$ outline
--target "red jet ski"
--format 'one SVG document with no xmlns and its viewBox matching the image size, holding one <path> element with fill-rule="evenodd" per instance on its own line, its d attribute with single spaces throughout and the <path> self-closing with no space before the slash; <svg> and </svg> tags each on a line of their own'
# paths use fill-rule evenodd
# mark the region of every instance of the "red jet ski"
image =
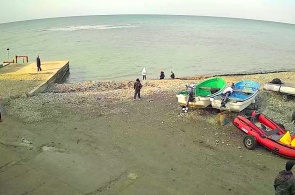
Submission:
<svg viewBox="0 0 295 195">
<path fill-rule="evenodd" d="M 256 147 L 257 143 L 263 146 L 277 154 L 289 158 L 295 159 L 295 146 L 291 146 L 291 144 L 282 143 L 280 140 L 287 132 L 282 124 L 278 124 L 264 115 L 260 113 L 253 111 L 251 116 L 247 117 L 238 115 L 233 121 L 233 125 L 247 134 L 243 140 L 245 148 L 252 150 Z M 295 136 L 291 137 L 290 140 L 294 140 Z"/>
</svg>

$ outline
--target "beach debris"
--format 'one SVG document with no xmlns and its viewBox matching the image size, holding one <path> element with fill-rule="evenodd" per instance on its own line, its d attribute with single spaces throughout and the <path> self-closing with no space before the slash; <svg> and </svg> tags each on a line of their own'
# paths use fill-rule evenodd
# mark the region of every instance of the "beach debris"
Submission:
<svg viewBox="0 0 295 195">
<path fill-rule="evenodd" d="M 63 149 L 59 149 L 55 147 L 51 146 L 44 146 L 40 149 L 42 149 L 42 151 L 47 152 L 59 152 L 62 153 L 66 151 Z"/>
<path fill-rule="evenodd" d="M 60 145 L 60 143 L 56 144 L 55 142 L 50 142 L 52 143 L 44 144 L 40 147 L 40 149 L 41 151 L 46 152 L 58 152 L 63 153 L 67 150 L 63 149 L 60 149 L 56 147 L 56 145 Z"/>
<path fill-rule="evenodd" d="M 7 146 L 18 147 L 26 147 L 30 149 L 33 149 L 34 147 L 32 142 L 27 140 L 28 139 L 22 138 L 21 139 L 21 140 L 17 142 L 8 142 L 1 140 L 0 139 L 0 144 Z"/>
<path fill-rule="evenodd" d="M 187 113 L 188 111 L 188 107 L 183 106 L 182 108 L 182 112 Z"/>
<path fill-rule="evenodd" d="M 219 113 L 217 117 L 218 117 L 218 123 L 223 126 L 229 123 L 229 121 L 227 117 L 227 112 L 223 112 Z"/>
<path fill-rule="evenodd" d="M 28 147 L 32 147 L 33 142 L 32 144 L 32 142 L 27 140 L 28 139 L 22 138 L 21 139 L 22 143 L 20 144 Z"/>
<path fill-rule="evenodd" d="M 138 177 L 136 173 L 129 173 L 127 177 L 130 179 L 134 180 L 138 178 L 136 177 Z"/>
</svg>

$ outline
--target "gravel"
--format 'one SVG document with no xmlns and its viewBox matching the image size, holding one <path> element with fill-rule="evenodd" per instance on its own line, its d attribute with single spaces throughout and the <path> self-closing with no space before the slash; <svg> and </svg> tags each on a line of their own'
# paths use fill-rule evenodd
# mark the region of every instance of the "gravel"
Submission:
<svg viewBox="0 0 295 195">
<path fill-rule="evenodd" d="M 80 116 L 87 115 L 102 116 L 111 113 L 125 113 L 125 111 L 117 108 L 108 109 L 111 105 L 120 102 L 125 102 L 132 101 L 134 92 L 133 85 L 134 81 L 120 81 L 122 82 L 108 81 L 104 82 L 98 81 L 88 81 L 88 82 L 56 84 L 51 85 L 46 92 L 33 97 L 19 97 L 15 99 L 8 99 L 4 102 L 6 107 L 6 113 L 15 116 L 28 123 L 40 121 L 59 116 L 63 114 L 61 110 L 55 108 L 64 108 L 65 113 L 69 111 L 82 114 Z M 273 92 L 267 92 L 261 89 L 257 99 L 258 110 L 271 118 L 277 122 L 284 124 L 287 129 L 294 133 L 294 124 L 291 123 L 291 116 L 295 106 L 294 97 L 285 102 L 281 95 Z M 145 100 L 152 102 L 155 96 L 165 98 L 173 96 L 177 92 L 185 89 L 185 85 L 189 83 L 197 83 L 205 77 L 199 77 L 194 80 L 182 80 L 178 79 L 172 80 L 154 80 L 142 81 L 143 86 L 142 91 L 142 95 Z M 294 73 L 286 72 L 278 73 L 236 76 L 228 76 L 224 77 L 228 83 L 243 79 L 250 79 L 255 80 L 262 84 L 261 88 L 263 87 L 263 83 L 270 81 L 274 78 L 281 78 L 281 80 L 287 80 L 295 83 Z M 204 115 L 204 119 L 213 124 L 216 119 L 211 117 L 206 117 L 207 111 L 199 110 L 198 113 Z M 173 103 L 177 104 L 176 96 Z"/>
</svg>

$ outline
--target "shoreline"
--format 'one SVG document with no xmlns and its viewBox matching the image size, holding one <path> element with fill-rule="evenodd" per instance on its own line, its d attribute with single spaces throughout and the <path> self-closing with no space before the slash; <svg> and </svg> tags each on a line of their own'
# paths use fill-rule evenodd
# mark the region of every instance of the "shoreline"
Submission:
<svg viewBox="0 0 295 195">
<path fill-rule="evenodd" d="M 181 77 L 173 79 L 165 79 L 161 80 L 157 79 L 140 80 L 143 84 L 147 84 L 148 87 L 150 85 L 155 88 L 158 83 L 160 88 L 164 83 L 170 83 L 172 88 L 173 86 L 178 84 L 182 84 L 186 82 L 200 81 L 208 78 L 215 77 L 223 77 L 227 82 L 231 82 L 234 80 L 242 79 L 246 79 L 246 78 L 255 80 L 260 83 L 260 87 L 262 88 L 264 83 L 272 81 L 275 78 L 279 78 L 283 81 L 286 80 L 289 82 L 295 82 L 293 75 L 295 71 L 272 71 L 268 72 L 258 73 L 248 74 L 248 73 L 221 75 L 200 75 L 189 77 Z M 101 86 L 111 90 L 113 85 L 115 89 L 129 89 L 135 81 L 135 80 L 93 80 L 70 83 L 65 82 L 63 83 L 54 83 L 53 86 L 67 86 L 71 87 L 72 86 L 78 88 L 74 91 L 79 91 L 79 87 L 82 87 L 82 85 L 86 85 L 86 88 L 83 88 L 82 91 L 86 91 L 88 86 L 90 91 L 91 90 L 101 87 Z M 52 86 L 45 91 L 50 92 L 52 91 Z M 73 88 L 72 91 L 73 92 Z"/>
<path fill-rule="evenodd" d="M 250 75 L 265 74 L 277 73 L 290 72 L 295 72 L 295 69 L 290 70 L 292 69 L 288 70 L 283 70 L 273 71 L 257 72 L 241 73 L 225 74 L 220 74 L 214 75 L 214 77 L 221 76 L 237 76 Z"/>
<path fill-rule="evenodd" d="M 232 76 L 238 76 L 247 75 L 266 74 L 276 73 L 289 72 L 295 72 L 295 70 L 293 67 L 292 69 L 280 70 L 261 71 L 257 71 L 241 73 L 237 73 L 219 74 L 204 74 L 189 76 L 183 76 L 177 77 L 174 79 L 189 80 L 195 78 L 204 77 L 208 78 L 209 77 L 213 77 Z M 121 79 L 117 78 L 112 80 L 113 79 L 106 79 L 102 80 L 98 79 L 90 80 L 86 80 L 71 82 L 67 81 L 70 74 L 69 74 L 67 78 L 65 78 L 63 83 L 73 84 L 82 82 L 97 81 L 102 82 L 117 81 L 115 82 L 124 81 L 132 81 L 138 78 L 142 81 L 142 75 L 134 76 L 134 79 Z M 163 80 L 171 80 L 170 75 Z M 151 79 L 147 79 L 150 80 L 160 80 L 157 78 L 153 78 Z"/>
<path fill-rule="evenodd" d="M 246 76 L 264 74 L 280 73 L 284 73 L 293 72 L 295 73 L 295 69 L 289 69 L 287 70 L 278 70 L 258 72 L 254 72 L 238 73 L 220 74 L 205 74 L 201 75 L 189 76 L 176 77 L 174 80 L 199 80 L 204 78 L 217 77 L 221 77 L 226 76 L 224 77 L 233 76 Z M 93 82 L 91 81 L 100 82 L 119 82 L 132 81 L 138 78 L 142 81 L 142 75 L 137 76 L 139 77 L 134 77 L 134 79 L 120 79 L 108 80 L 110 79 L 101 80 L 97 79 L 93 80 L 87 80 L 72 82 L 67 82 L 67 79 L 69 78 L 65 78 L 63 83 L 68 84 L 73 84 L 87 82 Z M 161 79 L 148 79 L 148 81 L 152 81 L 159 80 Z M 169 75 L 169 77 L 166 77 L 168 78 L 163 80 L 172 80 Z M 68 77 L 70 75 L 69 73 Z"/>
</svg>

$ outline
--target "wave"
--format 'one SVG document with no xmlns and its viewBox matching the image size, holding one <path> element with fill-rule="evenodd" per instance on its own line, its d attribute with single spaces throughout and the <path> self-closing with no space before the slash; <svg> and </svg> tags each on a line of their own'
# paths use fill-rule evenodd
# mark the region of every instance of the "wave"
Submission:
<svg viewBox="0 0 295 195">
<path fill-rule="evenodd" d="M 116 25 L 118 26 L 110 25 L 96 25 L 92 26 L 88 25 L 83 25 L 81 26 L 69 26 L 61 28 L 54 28 L 48 29 L 44 29 L 44 31 L 70 31 L 87 30 L 105 30 L 110 29 L 127 28 L 134 28 L 138 26 L 128 25 Z"/>
</svg>

